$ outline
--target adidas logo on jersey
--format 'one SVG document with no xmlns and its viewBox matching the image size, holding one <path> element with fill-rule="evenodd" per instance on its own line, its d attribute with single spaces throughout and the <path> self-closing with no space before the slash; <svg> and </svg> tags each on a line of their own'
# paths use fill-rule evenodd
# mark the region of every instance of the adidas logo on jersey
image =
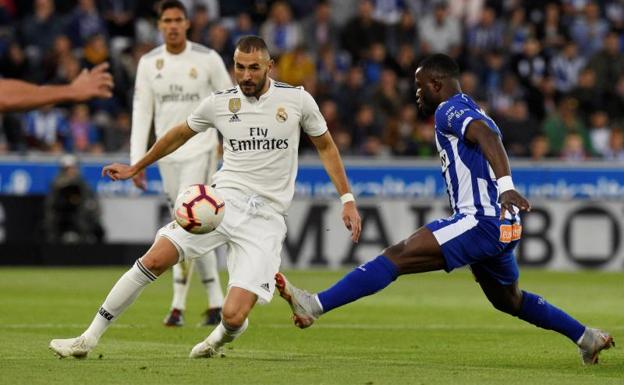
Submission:
<svg viewBox="0 0 624 385">
<path fill-rule="evenodd" d="M 241 122 L 241 121 L 237 114 L 233 114 L 231 118 L 229 120 L 230 123 L 237 122 Z"/>
<path fill-rule="evenodd" d="M 260 285 L 260 287 L 268 292 L 270 291 L 269 283 L 264 283 Z"/>
</svg>

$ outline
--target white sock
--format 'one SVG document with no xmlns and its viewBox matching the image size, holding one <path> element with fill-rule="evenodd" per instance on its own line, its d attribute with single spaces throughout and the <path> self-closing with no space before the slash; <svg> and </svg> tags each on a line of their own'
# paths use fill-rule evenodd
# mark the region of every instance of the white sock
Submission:
<svg viewBox="0 0 624 385">
<path fill-rule="evenodd" d="M 137 260 L 135 264 L 118 280 L 109 293 L 92 322 L 83 334 L 91 343 L 96 344 L 109 325 L 131 305 L 141 292 L 143 288 L 156 279 L 157 276 L 144 267 L 140 260 Z"/>
<path fill-rule="evenodd" d="M 214 251 L 196 259 L 195 260 L 196 268 L 204 285 L 209 301 L 209 308 L 223 308 L 224 297 L 220 282 L 217 265 L 217 257 Z"/>
<path fill-rule="evenodd" d="M 237 329 L 233 329 L 227 326 L 222 321 L 211 333 L 207 338 L 207 342 L 212 345 L 218 348 L 222 346 L 227 343 L 232 342 L 236 338 L 240 336 L 246 330 L 248 326 L 248 319 L 246 319 L 241 327 Z"/>
<path fill-rule="evenodd" d="M 185 309 L 187 295 L 188 291 L 187 287 L 191 278 L 188 274 L 188 267 L 189 265 L 185 262 L 181 262 L 174 265 L 172 269 L 173 275 L 173 297 L 171 307 L 176 309 L 183 310 Z"/>
</svg>

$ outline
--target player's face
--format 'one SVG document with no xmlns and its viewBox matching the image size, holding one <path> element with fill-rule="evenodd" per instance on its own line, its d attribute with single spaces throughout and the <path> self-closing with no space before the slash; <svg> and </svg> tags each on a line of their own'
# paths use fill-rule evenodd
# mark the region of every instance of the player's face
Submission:
<svg viewBox="0 0 624 385">
<path fill-rule="evenodd" d="M 235 79 L 245 96 L 260 96 L 265 89 L 264 89 L 267 84 L 268 74 L 272 67 L 272 61 L 266 52 L 261 50 L 257 50 L 247 53 L 236 50 L 234 56 L 234 71 Z"/>
<path fill-rule="evenodd" d="M 439 104 L 435 95 L 437 94 L 436 90 L 435 83 L 431 76 L 424 71 L 419 67 L 415 73 L 415 79 L 417 104 L 419 111 L 426 116 L 427 116 L 433 113 Z"/>
<path fill-rule="evenodd" d="M 190 23 L 180 8 L 170 8 L 164 11 L 158 23 L 158 27 L 162 34 L 166 45 L 171 46 L 178 46 L 182 44 L 186 41 L 186 33 L 190 26 Z"/>
</svg>

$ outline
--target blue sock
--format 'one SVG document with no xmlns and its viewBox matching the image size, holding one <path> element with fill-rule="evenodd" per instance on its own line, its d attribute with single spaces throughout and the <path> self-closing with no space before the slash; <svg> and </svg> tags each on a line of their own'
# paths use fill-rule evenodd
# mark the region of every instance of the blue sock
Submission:
<svg viewBox="0 0 624 385">
<path fill-rule="evenodd" d="M 356 268 L 346 275 L 339 281 L 330 288 L 322 292 L 318 293 L 318 298 L 325 313 L 333 309 L 354 301 L 365 296 L 373 294 L 387 286 L 398 277 L 398 269 L 388 258 L 382 255 Z"/>
<path fill-rule="evenodd" d="M 522 307 L 517 317 L 536 326 L 549 330 L 553 330 L 567 336 L 576 344 L 585 331 L 585 326 L 560 309 L 548 303 L 540 296 L 524 291 L 523 292 Z"/>
</svg>

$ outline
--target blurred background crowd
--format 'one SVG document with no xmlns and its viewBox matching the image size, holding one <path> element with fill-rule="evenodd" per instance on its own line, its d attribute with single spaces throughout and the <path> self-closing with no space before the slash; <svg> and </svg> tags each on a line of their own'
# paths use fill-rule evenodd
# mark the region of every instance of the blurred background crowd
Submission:
<svg viewBox="0 0 624 385">
<path fill-rule="evenodd" d="M 273 78 L 295 85 L 303 85 L 316 99 L 341 150 L 347 155 L 436 157 L 432 119 L 419 116 L 415 106 L 413 74 L 419 59 L 430 53 L 445 52 L 458 60 L 462 69 L 461 81 L 464 92 L 474 97 L 499 124 L 510 156 L 536 159 L 552 158 L 578 161 L 591 158 L 624 161 L 624 1 L 547 0 L 330 0 L 302 0 L 280 1 L 256 0 L 185 0 L 191 23 L 189 39 L 217 50 L 231 70 L 233 47 L 240 35 L 259 34 L 267 41 L 276 63 Z M 116 83 L 114 98 L 76 105 L 51 107 L 25 113 L 7 114 L 0 118 L 0 152 L 99 153 L 128 153 L 133 86 L 138 58 L 162 42 L 156 26 L 156 0 L 0 0 L 0 75 L 40 83 L 67 83 L 83 68 L 109 61 Z M 302 152 L 310 149 L 304 142 Z"/>
</svg>

